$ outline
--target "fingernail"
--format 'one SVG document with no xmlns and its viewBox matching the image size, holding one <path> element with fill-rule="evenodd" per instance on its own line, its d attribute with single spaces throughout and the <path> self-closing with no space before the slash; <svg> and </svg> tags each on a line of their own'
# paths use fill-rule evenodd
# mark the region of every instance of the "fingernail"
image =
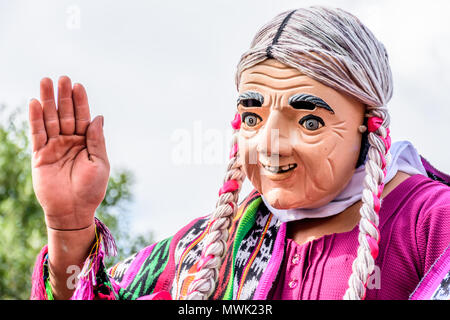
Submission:
<svg viewBox="0 0 450 320">
<path fill-rule="evenodd" d="M 104 126 L 104 118 L 105 117 L 101 116 L 102 125 L 102 129 Z"/>
</svg>

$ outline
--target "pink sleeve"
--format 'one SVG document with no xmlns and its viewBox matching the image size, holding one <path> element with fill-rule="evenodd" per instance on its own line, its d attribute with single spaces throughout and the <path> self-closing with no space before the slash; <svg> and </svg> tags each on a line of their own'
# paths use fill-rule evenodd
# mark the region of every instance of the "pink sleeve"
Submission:
<svg viewBox="0 0 450 320">
<path fill-rule="evenodd" d="M 430 268 L 435 262 L 444 252 L 450 243 L 450 188 L 446 186 L 442 185 L 442 188 L 436 188 L 436 192 L 430 197 L 429 202 L 424 204 L 424 214 L 419 217 L 417 225 L 417 238 L 416 238 L 421 264 L 421 276 L 425 275 Z"/>
</svg>

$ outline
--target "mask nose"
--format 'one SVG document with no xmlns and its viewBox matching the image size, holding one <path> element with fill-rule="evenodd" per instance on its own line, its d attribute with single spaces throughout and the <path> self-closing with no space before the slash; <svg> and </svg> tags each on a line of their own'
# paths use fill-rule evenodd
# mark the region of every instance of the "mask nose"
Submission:
<svg viewBox="0 0 450 320">
<path fill-rule="evenodd" d="M 288 157 L 292 155 L 293 149 L 290 140 L 290 136 L 289 119 L 278 110 L 270 112 L 271 113 L 261 133 L 261 136 L 258 142 L 257 151 L 259 155 L 269 157 L 273 166 L 279 164 L 271 161 L 278 161 L 278 157 Z"/>
</svg>

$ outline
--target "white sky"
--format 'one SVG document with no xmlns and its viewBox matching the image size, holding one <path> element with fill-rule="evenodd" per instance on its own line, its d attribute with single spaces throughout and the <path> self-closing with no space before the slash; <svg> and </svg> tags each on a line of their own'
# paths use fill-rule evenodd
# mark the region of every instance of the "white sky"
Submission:
<svg viewBox="0 0 450 320">
<path fill-rule="evenodd" d="M 224 172 L 229 141 L 228 129 L 235 111 L 236 90 L 234 84 L 234 72 L 240 56 L 248 47 L 258 28 L 281 11 L 316 4 L 325 4 L 343 8 L 358 16 L 387 47 L 394 76 L 394 96 L 389 105 L 392 119 L 391 134 L 394 140 L 410 140 L 423 155 L 442 171 L 450 172 L 449 124 L 450 114 L 450 36 L 449 1 L 378 1 L 314 1 L 247 0 L 235 1 L 94 1 L 8 1 L 0 0 L 0 102 L 12 106 L 25 105 L 30 98 L 39 96 L 39 80 L 47 75 L 55 80 L 62 74 L 70 76 L 74 82 L 82 82 L 87 89 L 93 116 L 104 115 L 109 158 L 113 169 L 128 168 L 135 173 L 134 202 L 127 212 L 135 232 L 153 230 L 158 240 L 171 235 L 191 220 L 213 210 Z M 174 143 L 171 137 L 178 130 L 196 131 L 219 130 L 223 137 L 224 161 L 220 164 L 175 164 L 172 158 Z M 203 135 L 203 147 L 211 147 L 211 142 Z M 247 182 L 243 191 L 249 191 L 251 187 Z"/>
</svg>

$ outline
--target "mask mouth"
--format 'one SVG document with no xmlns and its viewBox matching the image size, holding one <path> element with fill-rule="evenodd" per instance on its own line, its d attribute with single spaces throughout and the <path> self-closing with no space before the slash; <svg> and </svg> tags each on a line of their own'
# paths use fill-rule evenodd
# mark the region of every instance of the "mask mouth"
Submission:
<svg viewBox="0 0 450 320">
<path fill-rule="evenodd" d="M 269 172 L 273 174 L 280 174 L 288 172 L 294 170 L 297 166 L 298 165 L 294 163 L 282 166 L 272 166 L 261 163 L 262 167 Z"/>
</svg>

